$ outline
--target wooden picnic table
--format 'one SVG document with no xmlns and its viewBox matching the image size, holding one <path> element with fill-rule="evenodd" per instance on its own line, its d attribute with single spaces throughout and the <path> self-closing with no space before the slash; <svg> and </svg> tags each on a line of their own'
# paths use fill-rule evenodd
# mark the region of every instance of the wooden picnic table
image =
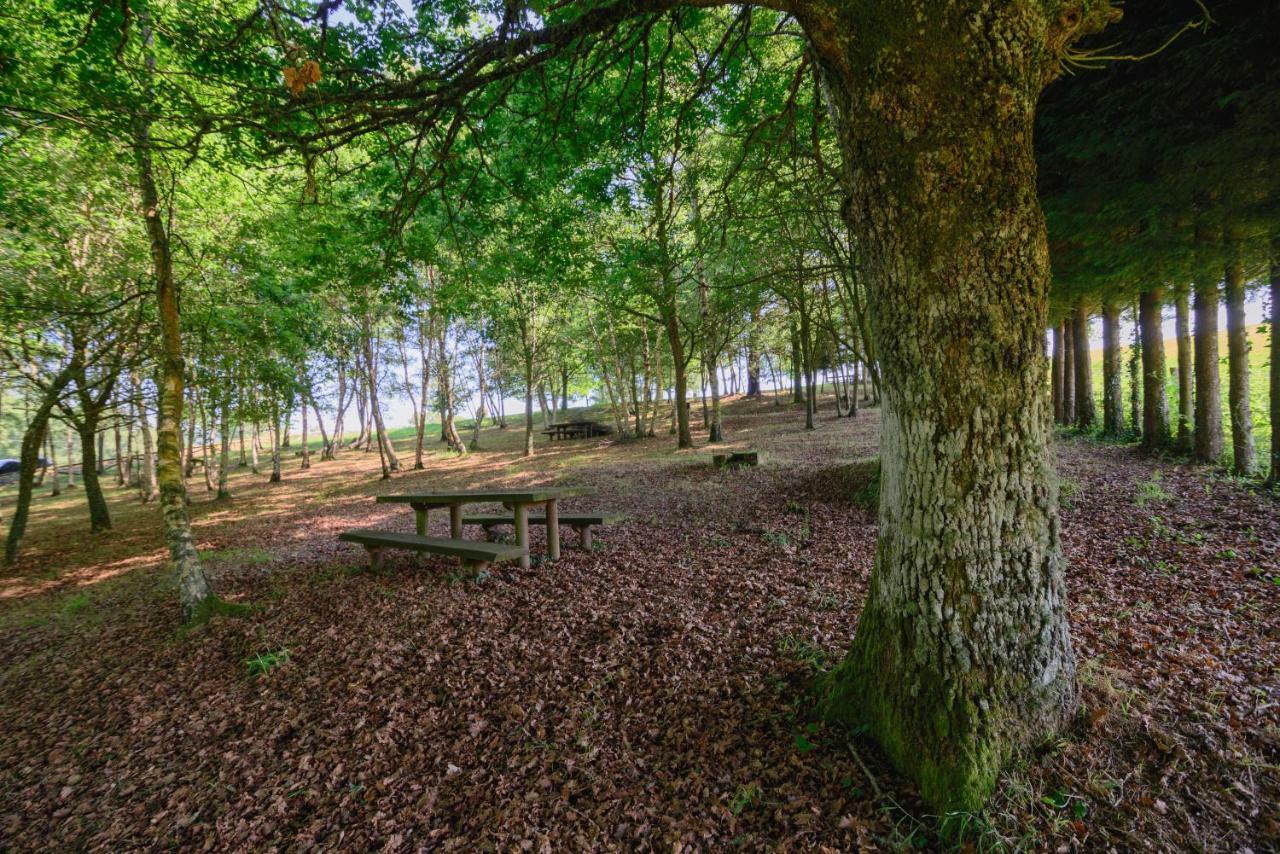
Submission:
<svg viewBox="0 0 1280 854">
<path fill-rule="evenodd" d="M 528 489 L 499 489 L 425 492 L 410 494 L 383 495 L 376 498 L 377 503 L 408 503 L 416 513 L 416 533 L 421 536 L 426 536 L 430 510 L 448 507 L 450 514 L 450 536 L 454 539 L 462 539 L 462 508 L 465 504 L 498 502 L 514 511 L 516 543 L 524 552 L 519 561 L 523 569 L 530 566 L 528 543 L 528 509 L 531 504 L 544 504 L 547 524 L 547 558 L 554 560 L 560 558 L 560 547 L 557 503 L 559 499 L 589 494 L 587 489 L 572 487 L 540 487 Z"/>
<path fill-rule="evenodd" d="M 597 435 L 602 435 L 607 431 L 597 422 L 589 420 L 576 420 L 550 424 L 542 433 L 548 436 L 549 440 L 585 438 Z"/>
</svg>

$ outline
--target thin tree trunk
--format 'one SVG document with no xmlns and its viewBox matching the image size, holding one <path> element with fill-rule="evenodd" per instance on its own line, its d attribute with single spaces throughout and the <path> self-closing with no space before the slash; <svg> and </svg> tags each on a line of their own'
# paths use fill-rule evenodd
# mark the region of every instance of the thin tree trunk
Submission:
<svg viewBox="0 0 1280 854">
<path fill-rule="evenodd" d="M 1269 390 L 1271 439 L 1270 444 L 1270 464 L 1267 484 L 1274 490 L 1280 488 L 1280 230 L 1272 234 L 1270 268 L 1270 293 L 1271 307 L 1270 330 L 1270 357 Z"/>
<path fill-rule="evenodd" d="M 271 434 L 271 473 L 269 479 L 269 483 L 277 483 L 282 481 L 281 451 L 282 447 L 281 424 L 282 419 L 281 408 L 278 398 L 273 394 L 271 408 L 272 415 Z"/>
<path fill-rule="evenodd" d="M 172 566 L 177 580 L 183 620 L 193 619 L 203 604 L 214 597 L 200 562 L 186 509 L 186 493 L 179 451 L 179 434 L 183 411 L 185 369 L 181 344 L 178 301 L 168 237 L 161 215 L 161 205 L 153 174 L 149 119 L 139 118 L 134 123 L 134 151 L 137 162 L 140 193 L 150 244 L 156 283 L 161 332 L 158 437 L 158 476 L 161 513 Z M 140 13 L 140 26 L 148 73 L 154 72 L 154 58 L 150 54 L 150 32 L 145 13 Z"/>
<path fill-rule="evenodd" d="M 131 375 L 131 381 L 136 404 L 136 414 L 142 438 L 142 450 L 141 473 L 139 481 L 140 498 L 142 502 L 146 503 L 158 497 L 159 493 L 155 461 L 155 453 L 150 422 L 142 392 L 142 386 L 136 375 Z"/>
<path fill-rule="evenodd" d="M 1063 423 L 1063 366 L 1064 338 L 1061 324 L 1055 324 L 1052 330 L 1051 383 L 1051 400 L 1054 421 L 1059 424 Z"/>
<path fill-rule="evenodd" d="M 1166 360 L 1162 329 L 1162 314 L 1163 294 L 1162 289 L 1156 288 L 1143 292 L 1140 296 L 1140 322 L 1142 331 L 1143 415 L 1143 427 L 1142 446 L 1148 451 L 1157 451 L 1168 447 L 1170 441 L 1169 418 L 1165 388 Z"/>
<path fill-rule="evenodd" d="M 1178 453 L 1189 453 L 1192 447 L 1193 401 L 1192 393 L 1193 377 L 1189 298 L 1185 287 L 1178 287 L 1174 298 L 1176 317 L 1176 340 L 1178 383 L 1178 401 L 1174 447 Z"/>
<path fill-rule="evenodd" d="M 1075 394 L 1076 390 L 1075 373 L 1075 347 L 1074 324 L 1069 316 L 1063 322 L 1064 357 L 1063 374 L 1062 424 L 1069 425 L 1075 422 Z"/>
<path fill-rule="evenodd" d="M 61 481 L 56 453 L 56 442 L 53 436 L 53 431 L 48 429 L 47 448 L 47 452 L 50 465 L 49 468 L 51 479 L 51 488 L 50 493 L 51 497 L 56 497 L 62 494 Z"/>
<path fill-rule="evenodd" d="M 6 566 L 11 566 L 16 559 L 19 546 L 24 535 L 34 494 L 36 471 L 41 449 L 48 433 L 49 418 L 60 396 L 78 367 L 70 364 L 59 372 L 44 393 L 42 400 L 30 417 L 22 439 L 18 485 L 18 493 L 5 544 L 4 561 Z M 50 449 L 50 465 L 55 463 Z M 53 473 L 55 485 L 57 477 L 55 465 Z"/>
<path fill-rule="evenodd" d="M 1103 306 L 1103 434 L 1110 437 L 1118 437 L 1122 435 L 1125 427 L 1124 404 L 1122 390 L 1122 363 L 1120 338 L 1121 332 L 1119 307 L 1113 302 L 1108 301 Z"/>
<path fill-rule="evenodd" d="M 1130 391 L 1130 421 L 1135 439 L 1141 440 L 1142 436 L 1141 328 L 1139 307 L 1135 305 L 1133 309 L 1134 331 L 1129 363 Z"/>
<path fill-rule="evenodd" d="M 1205 279 L 1203 273 L 1194 286 L 1194 335 L 1193 339 L 1195 386 L 1193 448 L 1193 458 L 1200 463 L 1216 463 L 1222 456 L 1224 443 L 1219 364 L 1219 336 L 1218 323 L 1219 297 L 1217 283 Z"/>
<path fill-rule="evenodd" d="M 1077 300 L 1073 316 L 1073 339 L 1075 346 L 1074 358 L 1075 392 L 1075 425 L 1079 430 L 1086 431 L 1091 430 L 1096 422 L 1096 410 L 1092 387 L 1092 375 L 1088 315 L 1082 300 Z"/>
<path fill-rule="evenodd" d="M 220 462 L 219 460 L 216 500 L 222 501 L 231 499 L 231 494 L 229 490 L 229 474 L 231 454 L 230 411 L 232 398 L 230 389 L 225 389 L 223 393 L 219 413 Z"/>
<path fill-rule="evenodd" d="M 90 528 L 93 533 L 112 529 L 112 524 L 108 507 L 99 477 L 96 442 L 97 438 L 97 426 L 101 412 L 97 409 L 86 408 L 82 413 L 78 432 L 80 440 L 82 457 L 81 472 L 86 499 L 90 515 Z"/>
<path fill-rule="evenodd" d="M 1227 311 L 1229 388 L 1228 392 L 1233 455 L 1233 469 L 1237 475 L 1251 475 L 1256 465 L 1256 448 L 1253 434 L 1249 390 L 1249 358 L 1248 329 L 1245 318 L 1245 285 L 1242 265 L 1237 259 L 1226 266 L 1224 295 Z"/>
</svg>

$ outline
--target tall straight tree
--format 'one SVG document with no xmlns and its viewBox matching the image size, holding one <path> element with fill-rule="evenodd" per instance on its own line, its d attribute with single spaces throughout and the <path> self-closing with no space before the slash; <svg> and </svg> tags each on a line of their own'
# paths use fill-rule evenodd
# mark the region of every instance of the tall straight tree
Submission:
<svg viewBox="0 0 1280 854">
<path fill-rule="evenodd" d="M 1170 440 L 1168 408 L 1165 387 L 1166 360 L 1162 329 L 1163 290 L 1155 287 L 1140 294 L 1139 319 L 1141 331 L 1142 393 L 1143 407 L 1142 446 L 1148 450 L 1161 450 L 1168 446 Z"/>
<path fill-rule="evenodd" d="M 1224 441 L 1222 421 L 1219 362 L 1218 306 L 1219 300 L 1217 283 L 1203 273 L 1194 283 L 1194 332 L 1193 341 L 1195 388 L 1193 446 L 1193 459 L 1203 463 L 1216 463 L 1222 454 Z"/>
<path fill-rule="evenodd" d="M 1193 380 L 1192 346 L 1190 328 L 1190 311 L 1188 294 L 1186 287 L 1180 287 L 1175 291 L 1174 300 L 1176 319 L 1176 338 L 1178 393 L 1176 425 L 1174 448 L 1180 453 L 1189 453 L 1192 447 L 1193 400 L 1192 388 Z"/>
<path fill-rule="evenodd" d="M 1110 299 L 1103 302 L 1103 434 L 1112 437 L 1120 436 L 1124 432 L 1125 421 L 1122 388 L 1122 366 L 1120 310 L 1118 304 Z"/>
<path fill-rule="evenodd" d="M 1256 450 L 1253 433 L 1249 393 L 1249 356 L 1248 329 L 1245 318 L 1245 285 L 1242 265 L 1237 259 L 1227 264 L 1224 280 L 1224 299 L 1227 309 L 1228 365 L 1229 380 L 1228 397 L 1232 437 L 1233 467 L 1236 474 L 1247 475 L 1252 473 L 1256 463 Z"/>
<path fill-rule="evenodd" d="M 1096 421 L 1096 409 L 1092 387 L 1092 372 L 1089 342 L 1089 317 L 1082 298 L 1076 301 L 1072 319 L 1075 348 L 1074 372 L 1076 387 L 1074 398 L 1075 402 L 1075 426 L 1083 431 L 1092 429 Z"/>
</svg>

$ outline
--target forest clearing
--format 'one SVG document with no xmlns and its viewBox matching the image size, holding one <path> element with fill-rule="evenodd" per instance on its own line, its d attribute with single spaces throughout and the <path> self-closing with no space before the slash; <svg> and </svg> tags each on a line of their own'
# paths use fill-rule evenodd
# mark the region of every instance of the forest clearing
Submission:
<svg viewBox="0 0 1280 854">
<path fill-rule="evenodd" d="M 71 543 L 72 507 L 51 508 L 30 555 L 0 591 L 5 835 L 12 845 L 259 847 L 317 842 L 330 847 L 673 847 L 886 848 L 945 843 L 933 814 L 867 744 L 808 715 L 807 680 L 841 654 L 866 591 L 877 529 L 865 479 L 877 446 L 876 410 L 797 433 L 798 406 L 738 400 L 726 406 L 726 428 L 766 453 L 761 467 L 720 473 L 697 451 L 671 455 L 660 439 L 550 446 L 526 461 L 515 431 L 485 431 L 486 450 L 461 459 L 435 451 L 426 469 L 401 479 L 442 484 L 554 482 L 592 486 L 598 503 L 628 505 L 629 519 L 599 534 L 597 551 L 566 550 L 555 564 L 495 568 L 487 578 L 464 577 L 446 559 L 400 556 L 375 575 L 334 533 L 361 523 L 412 531 L 412 517 L 375 504 L 377 455 L 354 451 L 273 484 L 232 482 L 242 501 L 233 509 L 193 493 L 192 521 L 214 585 L 231 601 L 254 603 L 253 613 L 182 631 L 166 618 L 163 544 L 143 511 L 119 517 L 114 535 Z M 1280 652 L 1280 522 L 1271 503 L 1226 477 L 1150 460 L 1126 447 L 1072 438 L 1057 445 L 1057 469 L 1071 496 L 1062 513 L 1072 625 L 1082 672 L 1082 708 L 1069 730 L 1034 763 L 1008 770 L 986 815 L 960 836 L 981 846 L 1233 849 L 1276 839 L 1279 788 L 1275 664 Z"/>
</svg>

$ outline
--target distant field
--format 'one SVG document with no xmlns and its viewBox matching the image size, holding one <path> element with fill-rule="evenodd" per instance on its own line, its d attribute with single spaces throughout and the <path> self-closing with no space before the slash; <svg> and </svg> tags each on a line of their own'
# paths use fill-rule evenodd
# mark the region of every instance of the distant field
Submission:
<svg viewBox="0 0 1280 854">
<path fill-rule="evenodd" d="M 1268 391 L 1270 360 L 1269 326 L 1259 325 L 1250 328 L 1250 399 L 1255 441 L 1259 449 L 1260 464 L 1266 458 L 1264 449 L 1268 447 L 1273 426 L 1270 422 Z M 1172 425 L 1176 428 L 1178 397 L 1176 338 L 1168 337 L 1165 342 L 1167 372 L 1166 385 Z M 1230 461 L 1230 427 L 1228 403 L 1227 358 L 1227 333 L 1222 329 L 1219 338 L 1221 392 L 1224 432 L 1227 438 L 1224 464 Z M 1102 348 L 1092 348 L 1091 355 L 1094 395 L 1100 418 L 1102 399 Z M 1128 363 L 1131 354 L 1132 326 L 1126 325 L 1123 358 L 1122 385 L 1127 417 L 1130 389 Z"/>
</svg>

